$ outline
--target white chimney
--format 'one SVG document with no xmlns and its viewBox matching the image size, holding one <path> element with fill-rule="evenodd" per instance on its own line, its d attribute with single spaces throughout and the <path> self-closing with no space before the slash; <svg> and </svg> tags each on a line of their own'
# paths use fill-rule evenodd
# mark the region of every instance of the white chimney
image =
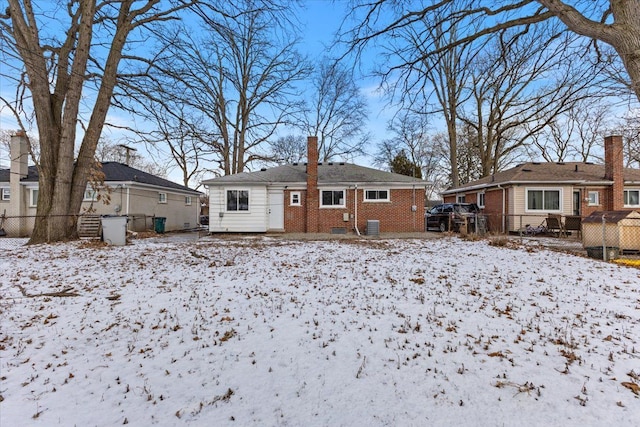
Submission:
<svg viewBox="0 0 640 427">
<path fill-rule="evenodd" d="M 10 202 L 7 211 L 8 216 L 21 216 L 26 215 L 24 203 L 24 189 L 20 182 L 22 178 L 26 178 L 28 173 L 28 160 L 29 156 L 28 147 L 28 143 L 26 135 L 23 131 L 19 131 L 11 136 L 10 145 Z M 19 235 L 23 235 L 22 222 L 18 225 Z"/>
<path fill-rule="evenodd" d="M 23 131 L 19 131 L 11 136 L 10 147 L 10 154 L 11 162 L 10 167 L 11 177 L 11 181 L 15 179 L 19 180 L 26 177 L 28 173 L 28 144 L 26 136 Z"/>
</svg>

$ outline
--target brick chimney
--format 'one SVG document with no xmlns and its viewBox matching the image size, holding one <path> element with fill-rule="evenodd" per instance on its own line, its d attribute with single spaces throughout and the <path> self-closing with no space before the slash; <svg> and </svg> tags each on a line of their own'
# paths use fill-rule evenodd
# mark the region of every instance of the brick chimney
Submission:
<svg viewBox="0 0 640 427">
<path fill-rule="evenodd" d="M 608 189 L 606 199 L 605 210 L 622 210 L 624 205 L 623 200 L 624 183 L 623 170 L 623 151 L 622 136 L 607 136 L 604 141 L 605 161 L 605 179 L 613 181 L 613 185 Z"/>
<path fill-rule="evenodd" d="M 306 233 L 318 233 L 319 203 L 318 180 L 318 138 L 315 136 L 309 136 L 307 143 L 307 170 L 306 168 L 307 178 L 306 205 Z"/>
</svg>

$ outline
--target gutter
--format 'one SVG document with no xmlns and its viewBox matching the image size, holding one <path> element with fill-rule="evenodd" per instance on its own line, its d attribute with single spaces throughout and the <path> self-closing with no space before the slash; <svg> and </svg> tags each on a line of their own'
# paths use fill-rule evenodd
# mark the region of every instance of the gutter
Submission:
<svg viewBox="0 0 640 427">
<path fill-rule="evenodd" d="M 455 189 L 446 190 L 440 193 L 443 195 L 455 194 L 470 191 L 482 189 L 487 189 L 492 187 L 503 188 L 502 185 L 586 185 L 590 186 L 595 185 L 612 185 L 612 181 L 598 181 L 576 180 L 572 180 L 568 181 L 512 181 L 504 182 L 499 184 L 493 183 L 480 184 L 472 186 L 455 188 Z"/>
</svg>

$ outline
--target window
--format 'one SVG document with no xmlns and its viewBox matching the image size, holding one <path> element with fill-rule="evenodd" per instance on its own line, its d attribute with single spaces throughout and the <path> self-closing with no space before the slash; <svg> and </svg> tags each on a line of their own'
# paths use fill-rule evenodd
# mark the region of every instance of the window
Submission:
<svg viewBox="0 0 640 427">
<path fill-rule="evenodd" d="M 530 211 L 560 211 L 560 199 L 561 197 L 559 189 L 527 189 L 527 198 L 526 200 L 527 204 L 526 209 Z"/>
<path fill-rule="evenodd" d="M 293 206 L 301 206 L 301 196 L 300 192 L 291 192 L 290 195 L 290 205 Z"/>
<path fill-rule="evenodd" d="M 5 201 L 11 200 L 10 199 L 10 188 L 2 188 L 1 191 L 2 200 Z"/>
<path fill-rule="evenodd" d="M 588 194 L 588 205 L 591 206 L 595 206 L 599 205 L 599 192 L 597 191 L 589 191 Z"/>
<path fill-rule="evenodd" d="M 466 196 L 464 195 L 457 195 L 456 203 L 466 203 Z"/>
<path fill-rule="evenodd" d="M 346 207 L 345 200 L 345 190 L 321 190 L 321 207 Z"/>
<path fill-rule="evenodd" d="M 97 199 L 97 193 L 95 190 L 91 189 L 86 189 L 84 194 L 83 201 L 96 201 Z"/>
<path fill-rule="evenodd" d="M 160 192 L 159 194 L 158 192 L 158 203 L 167 203 L 167 193 Z"/>
<path fill-rule="evenodd" d="M 386 202 L 390 201 L 389 196 L 389 190 L 365 190 L 364 195 L 364 200 L 367 201 L 382 202 Z"/>
<path fill-rule="evenodd" d="M 624 206 L 629 207 L 636 207 L 640 206 L 640 190 L 624 190 Z"/>
<path fill-rule="evenodd" d="M 226 190 L 226 203 L 227 211 L 249 211 L 249 190 Z"/>
<path fill-rule="evenodd" d="M 485 194 L 484 192 L 482 193 L 478 193 L 477 196 L 477 203 L 480 208 L 484 208 L 485 206 Z"/>
<path fill-rule="evenodd" d="M 191 206 L 192 204 L 192 197 L 190 196 L 185 196 L 185 205 L 187 206 Z"/>
<path fill-rule="evenodd" d="M 32 188 L 28 191 L 30 191 L 29 204 L 30 207 L 37 207 L 37 202 L 38 198 L 39 190 L 34 188 Z"/>
</svg>

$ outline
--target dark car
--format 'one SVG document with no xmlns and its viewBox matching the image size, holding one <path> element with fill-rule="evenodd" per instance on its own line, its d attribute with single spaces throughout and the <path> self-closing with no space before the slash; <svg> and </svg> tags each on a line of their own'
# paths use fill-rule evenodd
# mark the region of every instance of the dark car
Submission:
<svg viewBox="0 0 640 427">
<path fill-rule="evenodd" d="M 444 203 L 433 207 L 426 215 L 426 229 L 435 228 L 442 232 L 450 230 L 458 232 L 465 223 L 468 226 L 467 231 L 474 231 L 477 215 L 481 212 L 475 203 Z"/>
</svg>

